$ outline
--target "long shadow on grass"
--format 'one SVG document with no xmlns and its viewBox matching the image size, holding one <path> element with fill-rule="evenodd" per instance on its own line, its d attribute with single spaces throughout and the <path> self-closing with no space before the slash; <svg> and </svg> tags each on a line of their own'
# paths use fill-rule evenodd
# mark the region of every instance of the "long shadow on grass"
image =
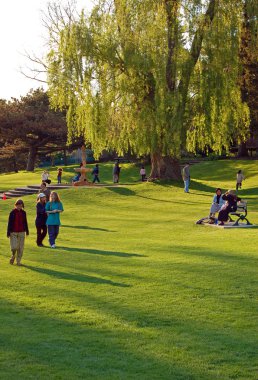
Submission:
<svg viewBox="0 0 258 380">
<path fill-rule="evenodd" d="M 134 253 L 130 253 L 114 251 L 104 251 L 93 249 L 88 249 L 72 247 L 68 247 L 58 246 L 58 249 L 60 249 L 72 252 L 78 252 L 91 254 L 107 256 L 129 257 L 147 257 L 144 255 Z"/>
<path fill-rule="evenodd" d="M 98 284 L 102 284 L 115 286 L 122 287 L 131 287 L 131 285 L 120 283 L 115 282 L 101 278 L 87 275 L 72 273 L 68 273 L 45 268 L 36 267 L 27 265 L 24 265 L 24 267 L 30 270 L 46 275 L 57 278 L 57 279 L 68 280 L 74 281 L 91 283 Z"/>
<path fill-rule="evenodd" d="M 179 204 L 191 204 L 195 205 L 201 203 L 197 201 L 196 202 L 192 201 L 182 201 L 178 202 L 173 200 L 171 196 L 171 200 L 167 199 L 160 199 L 146 196 L 138 194 L 136 194 L 136 192 L 131 190 L 127 188 L 108 188 L 108 190 L 112 191 L 120 195 L 131 196 L 135 196 L 139 198 L 142 198 L 150 200 L 157 202 L 162 202 L 174 204 L 176 203 Z M 210 198 L 210 195 L 209 196 Z"/>
<path fill-rule="evenodd" d="M 120 195 L 127 196 L 134 196 L 136 195 L 135 191 L 132 190 L 128 188 L 116 187 L 109 187 L 107 188 L 108 190 Z"/>
<path fill-rule="evenodd" d="M 166 250 L 169 251 L 174 250 L 178 253 L 189 256 L 195 256 L 205 258 L 211 260 L 215 259 L 220 261 L 234 263 L 238 262 L 242 265 L 245 264 L 253 268 L 258 265 L 258 258 L 253 256 L 238 254 L 223 252 L 220 249 L 216 250 L 206 247 L 208 248 L 193 246 L 195 247 L 187 246 L 181 246 L 183 245 L 178 246 L 174 245 L 170 248 Z"/>
<path fill-rule="evenodd" d="M 80 229 L 93 230 L 107 232 L 117 232 L 115 231 L 102 228 L 92 227 L 88 226 L 76 225 L 63 225 L 62 223 L 62 227 L 69 228 Z"/>
<path fill-rule="evenodd" d="M 34 309 L 25 307 L 16 302 L 11 302 L 7 300 L 2 300 L 1 305 L 5 309 L 5 313 L 0 316 L 1 324 L 7 327 L 0 330 L 0 338 L 5 348 L 5 359 L 1 363 L 2 376 L 6 378 L 29 377 L 41 378 L 80 379 L 138 379 L 169 380 L 173 379 L 206 380 L 212 378 L 203 374 L 197 366 L 177 359 L 177 348 L 174 356 L 167 360 L 167 349 L 164 351 L 164 347 L 157 344 L 155 351 L 148 349 L 148 344 L 152 345 L 153 341 L 144 330 L 132 331 L 132 330 L 111 325 L 110 327 L 105 323 L 101 324 L 89 317 L 87 309 L 76 308 L 72 310 L 67 304 L 67 310 L 61 309 L 45 313 L 40 310 Z M 23 323 L 18 335 L 13 333 L 13 328 Z M 145 342 L 147 349 L 143 348 Z"/>
</svg>

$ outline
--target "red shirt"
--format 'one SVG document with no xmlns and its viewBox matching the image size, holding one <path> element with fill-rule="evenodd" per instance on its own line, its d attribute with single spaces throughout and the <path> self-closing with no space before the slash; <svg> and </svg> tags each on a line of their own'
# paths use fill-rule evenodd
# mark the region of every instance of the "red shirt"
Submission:
<svg viewBox="0 0 258 380">
<path fill-rule="evenodd" d="M 15 212 L 14 225 L 13 232 L 24 232 L 23 216 L 23 212 L 22 214 L 21 210 L 15 209 L 14 212 Z"/>
</svg>

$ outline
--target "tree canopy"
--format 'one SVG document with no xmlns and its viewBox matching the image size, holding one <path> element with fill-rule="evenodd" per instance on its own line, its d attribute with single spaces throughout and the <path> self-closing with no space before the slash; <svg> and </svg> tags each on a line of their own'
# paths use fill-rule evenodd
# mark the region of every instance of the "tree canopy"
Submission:
<svg viewBox="0 0 258 380">
<path fill-rule="evenodd" d="M 1 156 L 12 157 L 26 152 L 28 157 L 27 164 L 27 170 L 33 170 L 36 158 L 39 153 L 51 151 L 51 149 L 59 147 L 59 149 L 66 144 L 67 134 L 67 129 L 65 113 L 52 110 L 49 106 L 49 100 L 47 94 L 41 89 L 31 91 L 25 96 L 18 99 L 14 98 L 10 101 L 1 100 L 0 105 L 0 124 Z"/>
<path fill-rule="evenodd" d="M 177 178 L 179 174 L 179 167 L 176 163 L 183 149 L 193 151 L 210 148 L 220 153 L 222 149 L 228 150 L 232 141 L 245 139 L 249 130 L 249 108 L 241 96 L 239 76 L 241 62 L 239 53 L 244 14 L 248 12 L 252 35 L 257 37 L 256 19 L 258 4 L 253 0 L 193 0 L 99 0 L 90 15 L 81 14 L 80 18 L 67 22 L 61 29 L 57 40 L 49 40 L 51 47 L 48 57 L 48 75 L 49 91 L 52 107 L 67 109 L 68 135 L 70 139 L 75 135 L 83 133 L 86 140 L 90 142 L 96 155 L 106 148 L 116 149 L 120 154 L 130 150 L 139 155 L 151 154 L 152 159 L 153 176 Z M 257 47 L 257 39 L 253 38 L 253 44 Z M 169 161 L 167 157 L 173 157 L 173 162 Z M 168 171 L 172 166 L 174 171 Z"/>
</svg>

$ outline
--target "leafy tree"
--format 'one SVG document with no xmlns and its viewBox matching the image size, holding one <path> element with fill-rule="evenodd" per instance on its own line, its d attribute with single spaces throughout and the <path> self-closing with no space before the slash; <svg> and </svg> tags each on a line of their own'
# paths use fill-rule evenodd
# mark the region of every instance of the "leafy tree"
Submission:
<svg viewBox="0 0 258 380">
<path fill-rule="evenodd" d="M 217 151 L 230 146 L 232 139 L 245 136 L 249 120 L 248 107 L 242 103 L 240 91 L 237 87 L 239 28 L 243 6 L 243 2 L 239 0 L 229 1 L 205 0 L 144 0 L 100 0 L 88 18 L 83 14 L 78 20 L 66 24 L 60 32 L 58 44 L 53 44 L 48 56 L 48 79 L 50 90 L 51 104 L 55 107 L 67 108 L 68 136 L 70 138 L 79 133 L 84 133 L 86 141 L 90 141 L 96 154 L 107 148 L 113 148 L 121 154 L 129 149 L 139 155 L 150 154 L 152 162 L 152 177 L 175 178 L 180 177 L 179 160 L 182 148 L 187 145 L 189 150 L 195 151 L 200 147 L 210 146 Z"/>
<path fill-rule="evenodd" d="M 8 155 L 13 157 L 26 152 L 28 156 L 27 163 L 27 171 L 34 171 L 35 161 L 38 154 L 44 152 L 46 153 L 53 150 L 61 150 L 66 143 L 67 133 L 67 127 L 64 113 L 54 111 L 50 109 L 48 96 L 41 88 L 34 91 L 31 90 L 28 94 L 20 99 L 13 99 L 9 102 L 1 101 L 0 106 L 0 139 L 2 147 L 0 152 L 1 156 Z"/>
<path fill-rule="evenodd" d="M 250 10 L 250 1 L 244 0 L 243 15 L 239 56 L 241 66 L 240 85 L 242 100 L 247 103 L 250 111 L 250 136 L 258 138 L 258 29 L 257 22 L 258 6 L 256 6 L 256 17 L 253 15 L 255 14 L 252 8 Z M 248 155 L 245 141 L 241 141 L 239 147 L 239 156 L 243 156 Z"/>
</svg>

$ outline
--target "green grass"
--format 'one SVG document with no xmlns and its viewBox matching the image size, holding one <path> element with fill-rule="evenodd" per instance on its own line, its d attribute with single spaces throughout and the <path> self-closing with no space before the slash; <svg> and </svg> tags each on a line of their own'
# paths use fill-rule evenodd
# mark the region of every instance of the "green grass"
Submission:
<svg viewBox="0 0 258 380">
<path fill-rule="evenodd" d="M 257 229 L 223 230 L 194 225 L 196 220 L 207 214 L 215 187 L 232 188 L 235 183 L 235 173 L 241 167 L 247 177 L 241 194 L 248 200 L 250 222 L 258 223 L 257 200 L 257 163 L 249 161 L 220 161 L 200 163 L 191 167 L 192 185 L 190 194 L 184 194 L 181 183 L 136 183 L 139 170 L 130 165 L 122 166 L 122 182 L 133 184 L 115 188 L 75 188 L 59 191 L 66 211 L 62 215 L 62 227 L 57 241 L 58 249 L 35 248 L 35 196 L 24 197 L 31 233 L 26 242 L 22 268 L 9 265 L 9 240 L 5 238 L 6 222 L 14 200 L 0 201 L 1 224 L 0 291 L 0 378 L 7 379 L 220 379 L 257 379 Z M 13 186 L 29 178 L 34 184 L 38 174 L 22 174 L 0 176 L 1 186 L 7 186 L 10 178 Z M 102 168 L 103 180 L 111 181 L 111 165 L 106 165 Z"/>
<path fill-rule="evenodd" d="M 57 167 L 51 167 L 49 168 L 36 168 L 34 172 L 21 171 L 18 173 L 14 173 L 0 174 L 0 192 L 5 191 L 19 187 L 30 185 L 41 184 L 41 175 L 44 169 L 49 171 L 52 182 L 51 184 L 57 184 Z M 138 182 L 140 178 L 139 172 L 141 167 L 136 167 L 132 164 L 125 163 L 127 164 L 121 164 L 122 169 L 121 172 L 121 181 L 124 183 L 131 183 Z M 101 183 L 108 184 L 113 183 L 113 174 L 112 176 L 113 164 L 111 163 L 107 163 L 103 164 L 100 164 L 100 177 Z M 73 169 L 80 167 L 77 165 L 71 165 L 63 168 L 62 183 L 64 184 L 68 183 L 70 184 L 73 177 L 76 173 Z M 90 172 L 86 175 L 91 182 L 93 178 Z M 94 164 L 90 164 L 86 166 L 93 169 Z"/>
</svg>

